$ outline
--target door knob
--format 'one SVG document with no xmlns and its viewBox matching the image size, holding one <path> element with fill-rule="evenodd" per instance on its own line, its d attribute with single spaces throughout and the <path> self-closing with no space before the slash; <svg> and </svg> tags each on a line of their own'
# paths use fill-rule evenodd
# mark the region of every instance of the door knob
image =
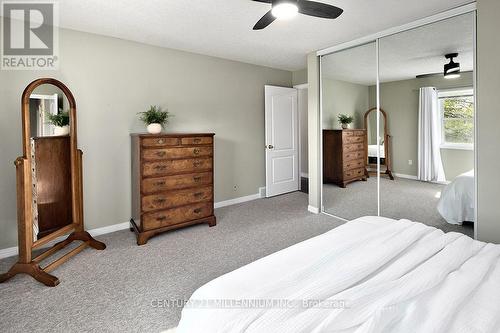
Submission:
<svg viewBox="0 0 500 333">
<path fill-rule="evenodd" d="M 272 145 L 268 145 L 267 149 L 268 147 L 268 149 L 272 149 L 275 147 Z"/>
</svg>

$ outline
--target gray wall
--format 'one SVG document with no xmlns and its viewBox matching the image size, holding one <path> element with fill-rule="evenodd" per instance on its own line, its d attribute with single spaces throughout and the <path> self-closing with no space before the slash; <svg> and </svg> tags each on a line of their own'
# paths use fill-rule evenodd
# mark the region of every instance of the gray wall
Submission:
<svg viewBox="0 0 500 333">
<path fill-rule="evenodd" d="M 477 96 L 478 110 L 477 118 L 478 142 L 477 160 L 478 194 L 478 216 L 477 235 L 480 240 L 500 243 L 500 216 L 499 207 L 500 177 L 498 176 L 500 132 L 499 128 L 500 122 L 500 66 L 497 65 L 500 52 L 500 25 L 498 17 L 500 10 L 500 0 L 478 0 L 477 39 L 477 58 L 478 80 L 477 84 L 478 92 Z"/>
<path fill-rule="evenodd" d="M 415 176 L 417 175 L 418 162 L 417 160 L 418 152 L 418 124 L 419 88 L 427 86 L 433 86 L 440 89 L 469 86 L 473 86 L 473 77 L 471 72 L 466 73 L 462 73 L 461 79 L 447 80 L 441 77 L 430 77 L 426 78 L 382 83 L 380 89 L 381 107 L 388 115 L 388 120 L 389 132 L 392 136 L 392 157 L 393 171 L 397 173 Z M 474 163 L 474 151 L 468 150 L 442 149 L 442 160 L 447 180 L 452 180 L 458 175 L 473 169 Z M 376 86 L 370 87 L 370 107 L 376 107 Z M 409 160 L 413 160 L 413 164 L 409 165 Z"/>
<path fill-rule="evenodd" d="M 304 84 L 308 82 L 308 77 L 307 79 L 308 74 L 307 72 L 307 68 L 301 70 L 292 72 L 292 79 L 293 85 L 295 85 Z"/>
<path fill-rule="evenodd" d="M 78 115 L 79 146 L 84 152 L 84 195 L 86 228 L 90 229 L 125 222 L 130 218 L 130 132 L 144 131 L 144 126 L 137 119 L 137 112 L 144 111 L 150 104 L 158 104 L 168 108 L 175 116 L 166 131 L 216 132 L 215 181 L 215 200 L 220 201 L 257 193 L 259 187 L 265 185 L 264 154 L 264 84 L 292 86 L 292 72 L 284 71 L 167 49 L 80 32 L 61 30 L 60 35 L 60 71 L 2 71 L 0 75 L 0 131 L 2 135 L 0 142 L 0 224 L 0 249 L 17 245 L 15 168 L 12 162 L 21 154 L 21 123 L 20 100 L 23 89 L 34 79 L 42 77 L 55 77 L 65 83 L 75 95 Z"/>
<path fill-rule="evenodd" d="M 340 129 L 341 127 L 337 118 L 339 114 L 345 114 L 354 116 L 354 122 L 349 126 L 352 128 L 364 128 L 364 120 L 363 122 L 364 113 L 368 110 L 369 98 L 369 87 L 364 85 L 324 78 L 322 81 L 322 101 L 323 105 L 322 128 L 325 129 Z"/>
</svg>

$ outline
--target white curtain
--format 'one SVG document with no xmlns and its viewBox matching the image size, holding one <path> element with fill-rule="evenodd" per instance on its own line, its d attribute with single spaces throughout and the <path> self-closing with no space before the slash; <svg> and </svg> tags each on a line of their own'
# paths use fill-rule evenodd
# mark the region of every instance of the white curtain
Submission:
<svg viewBox="0 0 500 333">
<path fill-rule="evenodd" d="M 441 158 L 440 147 L 442 138 L 441 127 L 441 118 L 437 90 L 433 87 L 424 87 L 420 89 L 419 115 L 418 132 L 418 179 L 424 181 L 444 182 L 446 179 Z"/>
</svg>

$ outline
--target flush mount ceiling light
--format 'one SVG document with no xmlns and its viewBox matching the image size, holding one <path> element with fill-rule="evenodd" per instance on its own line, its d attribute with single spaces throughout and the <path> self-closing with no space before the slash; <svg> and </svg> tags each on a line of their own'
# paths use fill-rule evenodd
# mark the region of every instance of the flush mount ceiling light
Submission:
<svg viewBox="0 0 500 333">
<path fill-rule="evenodd" d="M 298 13 L 310 16 L 330 19 L 334 19 L 338 17 L 343 13 L 342 9 L 334 6 L 312 1 L 302 0 L 253 0 L 253 1 L 271 4 L 272 8 L 261 18 L 253 28 L 253 30 L 262 30 L 268 26 L 277 19 L 289 19 L 297 15 Z"/>
<path fill-rule="evenodd" d="M 452 59 L 458 57 L 458 53 L 451 53 L 445 55 L 445 58 L 450 60 L 450 62 L 444 65 L 444 78 L 448 79 L 459 78 L 460 76 L 460 63 L 455 63 Z"/>
<path fill-rule="evenodd" d="M 296 2 L 290 1 L 283 1 L 279 3 L 278 3 L 272 7 L 271 13 L 275 18 L 284 20 L 289 19 L 297 15 L 299 10 L 299 9 Z"/>
</svg>

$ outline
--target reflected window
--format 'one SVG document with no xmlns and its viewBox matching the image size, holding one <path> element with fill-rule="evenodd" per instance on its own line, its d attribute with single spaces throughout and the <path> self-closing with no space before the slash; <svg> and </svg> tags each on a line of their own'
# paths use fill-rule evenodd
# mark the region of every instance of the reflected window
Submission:
<svg viewBox="0 0 500 333">
<path fill-rule="evenodd" d="M 474 103 L 473 88 L 466 89 L 439 91 L 439 101 L 442 118 L 442 148 L 454 148 L 473 149 L 474 137 Z"/>
</svg>

